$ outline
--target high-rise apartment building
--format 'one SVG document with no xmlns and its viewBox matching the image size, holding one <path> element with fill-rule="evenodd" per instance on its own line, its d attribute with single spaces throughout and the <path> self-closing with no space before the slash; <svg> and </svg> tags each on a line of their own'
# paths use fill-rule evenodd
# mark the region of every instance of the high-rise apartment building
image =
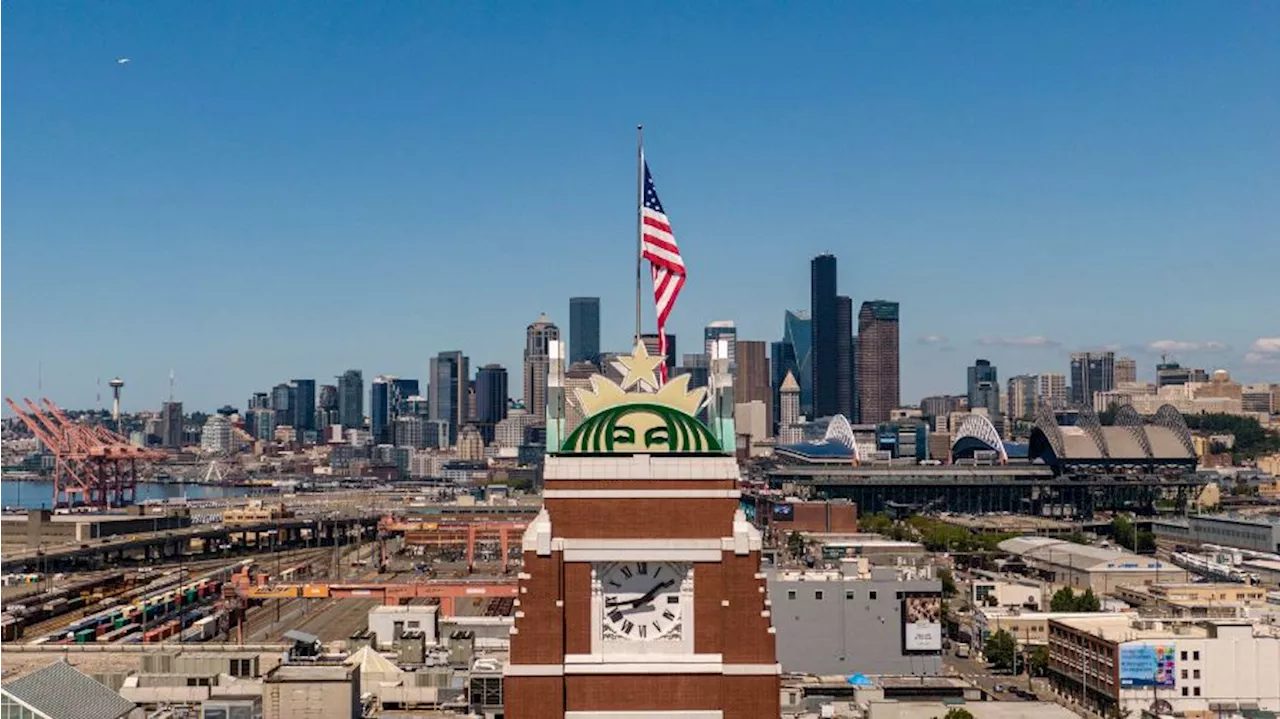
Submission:
<svg viewBox="0 0 1280 719">
<path fill-rule="evenodd" d="M 481 367 L 477 373 L 475 383 L 476 411 L 475 416 L 477 426 L 486 444 L 493 444 L 497 424 L 507 417 L 509 395 L 508 374 L 505 368 L 498 364 L 488 364 Z"/>
<path fill-rule="evenodd" d="M 548 375 L 550 364 L 549 345 L 551 341 L 560 339 L 559 329 L 545 314 L 541 314 L 526 330 L 526 347 L 524 353 L 524 405 L 531 415 L 542 418 L 546 416 L 547 388 Z"/>
<path fill-rule="evenodd" d="M 837 296 L 836 308 L 837 358 L 836 391 L 838 413 L 857 423 L 856 402 L 855 360 L 853 339 L 854 313 L 852 299 L 846 296 Z"/>
<path fill-rule="evenodd" d="M 430 419 L 444 423 L 448 429 L 448 441 L 450 445 L 456 444 L 459 428 L 465 424 L 467 405 L 467 394 L 469 371 L 469 359 L 459 350 L 441 352 L 430 360 L 429 397 Z M 432 433 L 428 427 L 428 437 Z"/>
<path fill-rule="evenodd" d="M 875 300 L 862 303 L 858 319 L 858 341 L 856 347 L 856 373 L 855 380 L 859 398 L 860 421 L 866 423 L 879 423 L 888 421 L 894 408 L 900 405 L 900 388 L 899 303 L 891 301 Z M 818 390 L 815 382 L 815 403 Z"/>
<path fill-rule="evenodd" d="M 598 363 L 600 352 L 600 299 L 596 297 L 572 297 L 570 301 L 569 352 L 569 362 L 587 362 Z"/>
<path fill-rule="evenodd" d="M 811 299 L 810 314 L 811 318 L 812 378 L 812 411 L 815 418 L 830 417 L 842 412 L 838 396 L 839 355 L 842 341 L 838 327 L 837 272 L 837 260 L 832 254 L 822 254 L 811 260 Z"/>
<path fill-rule="evenodd" d="M 338 420 L 344 429 L 362 429 L 364 425 L 363 402 L 363 379 L 361 370 L 351 369 L 338 377 Z"/>
<path fill-rule="evenodd" d="M 704 354 L 686 354 L 682 356 L 681 364 L 676 368 L 675 375 L 684 374 L 690 374 L 689 388 L 708 387 L 709 375 L 709 357 Z"/>
<path fill-rule="evenodd" d="M 183 402 L 167 401 L 162 406 L 161 439 L 163 447 L 171 449 L 181 449 L 183 442 Z"/>
<path fill-rule="evenodd" d="M 384 375 L 377 375 L 371 383 L 369 416 L 370 420 L 370 430 L 375 444 L 387 444 L 391 442 L 391 424 L 392 420 L 391 401 L 391 378 Z"/>
<path fill-rule="evenodd" d="M 1117 387 L 1122 383 L 1133 383 L 1137 382 L 1137 369 L 1136 362 L 1133 358 L 1127 357 L 1120 357 L 1115 360 L 1114 375 L 1114 381 Z"/>
<path fill-rule="evenodd" d="M 216 414 L 208 417 L 201 432 L 201 448 L 203 452 L 216 454 L 230 451 L 232 447 L 233 437 L 232 423 L 228 417 L 221 414 Z"/>
<path fill-rule="evenodd" d="M 1018 375 L 1008 379 L 1007 392 L 1007 413 L 1011 419 L 1030 419 L 1034 417 L 1037 405 L 1037 378 L 1032 375 Z"/>
<path fill-rule="evenodd" d="M 735 352 L 738 370 L 734 378 L 734 400 L 736 404 L 744 404 L 759 400 L 764 404 L 767 433 L 771 435 L 773 395 L 770 382 L 769 364 L 766 352 L 766 343 L 762 341 L 738 340 Z"/>
<path fill-rule="evenodd" d="M 316 429 L 315 419 L 316 397 L 316 383 L 314 379 L 294 379 L 291 384 L 295 387 L 292 425 L 301 432 Z"/>
<path fill-rule="evenodd" d="M 321 385 L 319 389 L 317 404 L 320 409 L 337 411 L 339 409 L 338 392 L 338 387 L 335 385 Z M 250 405 L 249 409 L 253 409 L 257 407 L 251 406 Z"/>
<path fill-rule="evenodd" d="M 735 371 L 736 365 L 736 350 L 737 336 L 735 322 L 728 320 L 720 320 L 709 323 L 704 330 L 704 352 L 707 357 L 713 356 L 712 348 L 718 340 L 726 340 L 728 348 L 730 368 L 731 373 Z"/>
<path fill-rule="evenodd" d="M 1115 389 L 1115 352 L 1107 351 L 1105 352 L 1083 352 L 1071 354 L 1071 400 L 1073 404 L 1093 406 L 1093 393 Z"/>
<path fill-rule="evenodd" d="M 1061 409 L 1067 407 L 1068 397 L 1065 374 L 1057 373 L 1041 373 L 1036 376 L 1037 380 L 1037 398 L 1039 403 L 1052 409 Z"/>
</svg>

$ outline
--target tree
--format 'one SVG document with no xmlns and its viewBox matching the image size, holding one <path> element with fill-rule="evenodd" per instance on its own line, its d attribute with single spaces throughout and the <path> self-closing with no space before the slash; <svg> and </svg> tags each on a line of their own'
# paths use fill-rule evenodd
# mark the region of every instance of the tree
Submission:
<svg viewBox="0 0 1280 719">
<path fill-rule="evenodd" d="M 1030 654 L 1029 663 L 1029 668 L 1032 675 L 1042 677 L 1047 675 L 1049 660 L 1049 650 L 1047 646 L 1041 645 L 1035 647 Z"/>
<path fill-rule="evenodd" d="M 954 579 L 953 573 L 948 569 L 939 569 L 938 575 L 941 582 L 943 595 L 950 597 L 954 596 L 958 593 L 958 589 Z"/>
<path fill-rule="evenodd" d="M 942 719 L 975 719 L 973 714 L 964 708 L 954 707 L 948 710 Z"/>
<path fill-rule="evenodd" d="M 1131 550 L 1136 550 L 1135 539 L 1135 527 L 1131 520 L 1121 515 L 1117 515 L 1111 522 L 1112 537 L 1115 542 L 1120 545 Z"/>
<path fill-rule="evenodd" d="M 1115 703 L 1108 706 L 1105 715 L 1108 719 L 1128 719 L 1132 712 L 1130 709 L 1124 707 L 1117 703 Z"/>
<path fill-rule="evenodd" d="M 1050 608 L 1052 612 L 1068 612 L 1075 611 L 1075 598 L 1071 589 L 1066 586 L 1059 590 L 1051 597 Z"/>
<path fill-rule="evenodd" d="M 806 544 L 802 535 L 796 531 L 792 531 L 787 538 L 787 544 L 789 553 L 794 557 L 800 557 L 805 554 Z"/>
<path fill-rule="evenodd" d="M 1119 409 L 1119 405 L 1115 402 L 1111 402 L 1104 411 L 1097 414 L 1100 425 L 1105 426 L 1111 426 L 1115 424 L 1116 415 Z"/>
<path fill-rule="evenodd" d="M 1075 604 L 1075 611 L 1080 612 L 1097 612 L 1101 611 L 1101 603 L 1090 587 L 1086 589 L 1085 593 L 1076 599 Z"/>
<path fill-rule="evenodd" d="M 998 670 L 1014 670 L 1016 649 L 1015 640 L 1007 631 L 1001 629 L 991 636 L 987 641 L 984 652 L 989 663 Z"/>
</svg>

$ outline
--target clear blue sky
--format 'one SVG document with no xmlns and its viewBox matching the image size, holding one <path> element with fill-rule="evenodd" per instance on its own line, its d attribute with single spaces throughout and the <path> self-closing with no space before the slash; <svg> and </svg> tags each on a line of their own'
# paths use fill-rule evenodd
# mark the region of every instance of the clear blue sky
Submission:
<svg viewBox="0 0 1280 719">
<path fill-rule="evenodd" d="M 170 367 L 188 407 L 210 409 L 293 377 L 331 378 L 348 367 L 423 379 L 432 353 L 461 347 L 478 363 L 506 364 L 518 396 L 524 327 L 544 310 L 567 331 L 568 296 L 602 296 L 605 348 L 624 348 L 631 331 L 635 193 L 634 125 L 645 122 L 650 164 L 691 273 L 672 322 L 682 352 L 695 349 L 708 320 L 735 319 L 743 339 L 778 339 L 784 309 L 808 306 L 808 261 L 821 250 L 839 256 L 841 293 L 902 302 L 903 402 L 963 387 L 965 367 L 981 355 L 1011 373 L 1066 369 L 1070 350 L 1118 345 L 1152 375 L 1152 342 L 1175 342 L 1183 364 L 1230 368 L 1239 378 L 1280 380 L 1280 352 L 1251 352 L 1255 340 L 1280 337 L 1280 9 L 1277 3 L 538 3 L 10 3 L 3 22 L 3 393 L 34 396 L 41 363 L 45 395 L 69 407 L 92 405 L 96 378 L 125 377 L 127 410 L 155 407 L 166 395 Z M 1039 348 L 1007 341 L 1045 337 Z"/>
</svg>

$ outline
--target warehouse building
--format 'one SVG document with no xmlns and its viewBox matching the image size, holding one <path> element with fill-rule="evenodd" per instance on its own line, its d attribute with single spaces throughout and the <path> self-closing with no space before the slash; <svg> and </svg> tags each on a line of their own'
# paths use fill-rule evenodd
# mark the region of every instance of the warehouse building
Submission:
<svg viewBox="0 0 1280 719">
<path fill-rule="evenodd" d="M 1138 555 L 1118 549 L 1085 545 L 1044 537 L 1025 536 L 1006 540 L 998 545 L 1002 551 L 1015 555 L 1037 576 L 1053 585 L 1068 586 L 1080 592 L 1091 587 L 1095 594 L 1110 594 L 1121 585 L 1188 582 L 1188 574 L 1186 570 L 1153 557 Z"/>
</svg>

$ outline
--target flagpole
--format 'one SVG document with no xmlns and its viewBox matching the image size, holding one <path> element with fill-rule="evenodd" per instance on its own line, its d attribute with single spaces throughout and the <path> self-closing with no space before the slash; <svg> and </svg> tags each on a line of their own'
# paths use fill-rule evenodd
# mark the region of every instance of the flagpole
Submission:
<svg viewBox="0 0 1280 719">
<path fill-rule="evenodd" d="M 643 127 L 637 124 L 638 171 L 637 180 L 637 240 L 636 273 L 635 322 L 635 342 L 639 344 L 642 333 L 641 316 L 642 288 L 643 233 L 644 177 Z"/>
</svg>

